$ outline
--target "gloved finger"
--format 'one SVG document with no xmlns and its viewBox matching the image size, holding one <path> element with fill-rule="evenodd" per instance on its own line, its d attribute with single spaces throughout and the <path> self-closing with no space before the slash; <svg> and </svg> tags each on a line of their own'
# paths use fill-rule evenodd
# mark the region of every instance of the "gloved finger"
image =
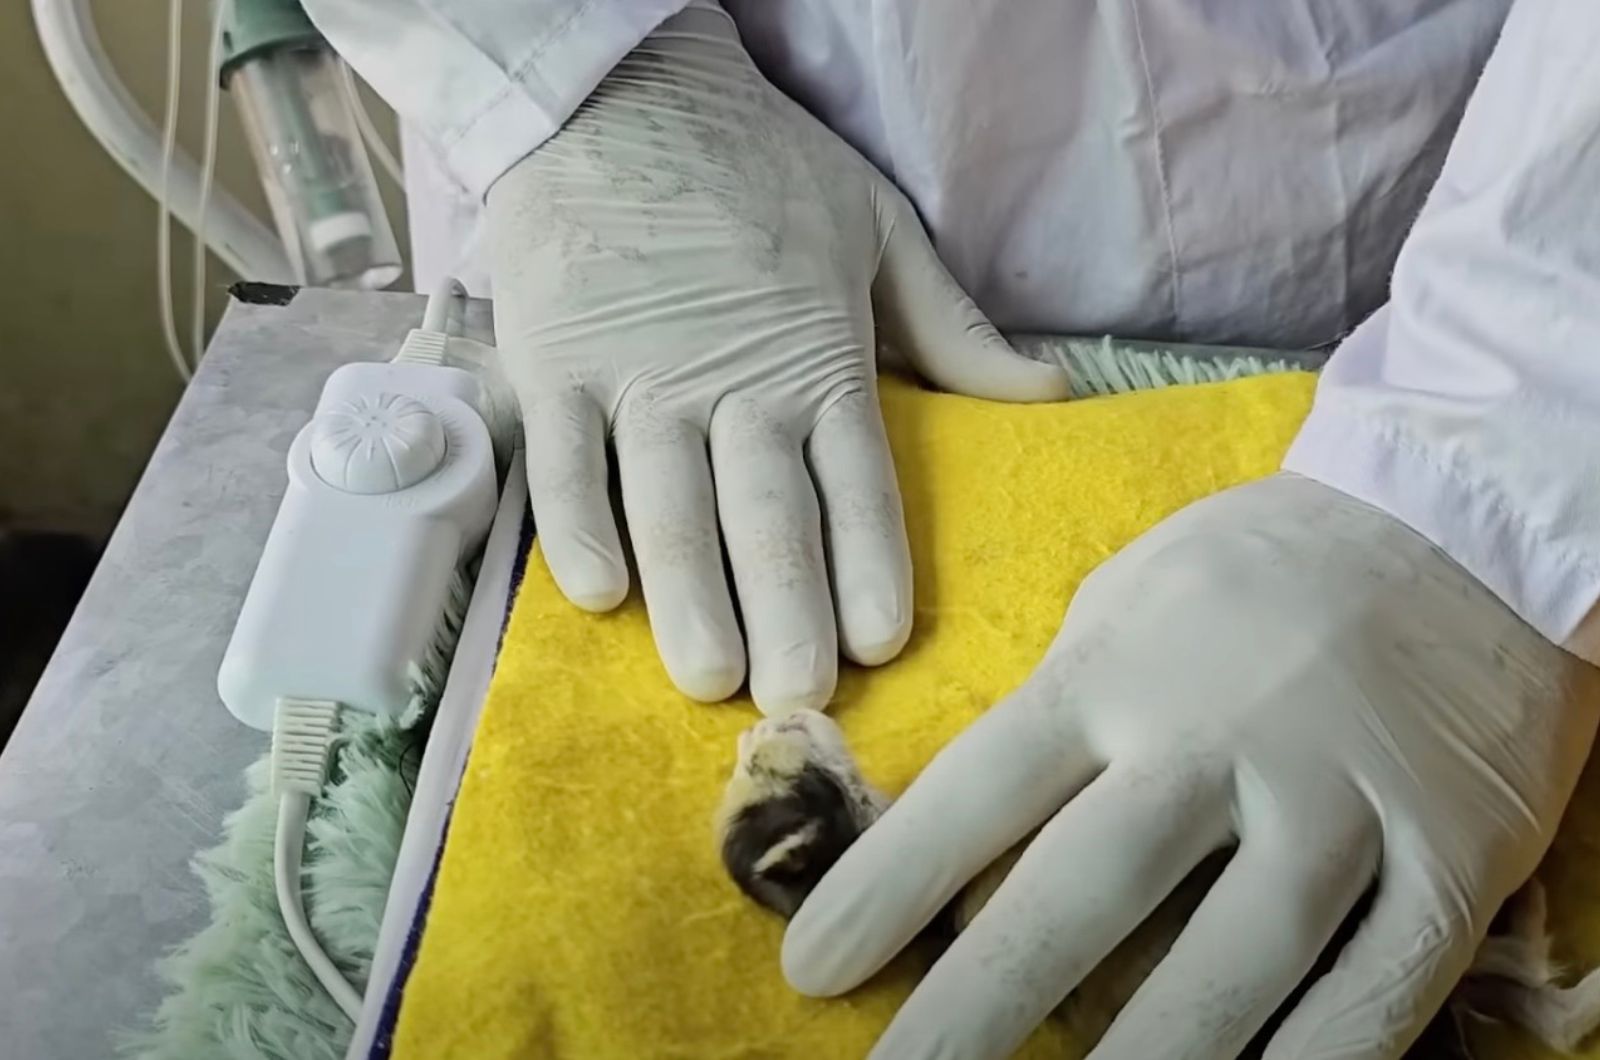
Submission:
<svg viewBox="0 0 1600 1060">
<path fill-rule="evenodd" d="M 841 644 L 844 654 L 857 663 L 876 666 L 894 657 L 906 643 L 912 624 L 911 564 L 898 486 L 879 408 L 871 393 L 859 392 L 842 397 L 824 412 L 807 443 L 809 462 L 820 500 Z"/>
<path fill-rule="evenodd" d="M 733 393 L 719 402 L 710 424 L 711 452 L 720 520 L 738 594 L 748 640 L 751 694 L 760 710 L 769 715 L 782 715 L 801 708 L 823 709 L 833 694 L 837 675 L 837 637 L 827 579 L 817 499 L 799 447 L 788 431 L 751 396 Z"/>
<path fill-rule="evenodd" d="M 872 291 L 876 319 L 890 341 L 920 374 L 942 389 L 971 396 L 1014 402 L 1061 401 L 1069 396 L 1068 376 L 1060 366 L 1034 361 L 1016 352 L 944 267 L 907 199 L 891 187 L 879 191 L 878 212 L 883 249 Z"/>
<path fill-rule="evenodd" d="M 832 996 L 851 990 L 878 971 L 915 937 L 968 881 L 1055 812 L 1100 769 L 1069 712 L 1060 710 L 1060 691 L 1049 680 L 1035 679 L 989 710 L 933 759 L 898 801 L 849 848 L 808 897 L 787 928 L 781 953 L 785 975 L 794 989 L 811 996 Z"/>
<path fill-rule="evenodd" d="M 628 594 L 629 577 L 608 492 L 605 421 L 600 409 L 582 392 L 567 391 L 522 398 L 530 503 L 541 548 L 552 575 L 564 595 L 576 605 L 592 612 L 615 608 Z"/>
<path fill-rule="evenodd" d="M 1031 1032 L 1207 855 L 1227 842 L 1230 831 L 1224 777 L 1162 763 L 1113 764 L 1045 825 L 987 904 L 918 985 L 874 1050 L 874 1057 L 1000 1058 L 1011 1055 Z"/>
<path fill-rule="evenodd" d="M 1091 1060 L 1188 1056 L 1236 1057 L 1314 966 L 1320 954 L 1371 881 L 1381 845 L 1380 825 L 1361 794 L 1342 785 L 1317 793 L 1307 814 L 1290 817 L 1273 797 L 1253 801 L 1251 791 L 1241 792 L 1243 842 L 1169 951 L 1129 1001 L 1092 1054 Z"/>
<path fill-rule="evenodd" d="M 706 439 L 698 427 L 686 421 L 647 415 L 620 418 L 615 434 L 624 507 L 651 626 L 659 654 L 674 684 L 686 695 L 708 703 L 724 699 L 738 690 L 745 673 L 744 646 L 726 581 L 716 517 L 716 504 Z"/>
<path fill-rule="evenodd" d="M 1318 980 L 1273 1036 L 1265 1054 L 1267 1060 L 1310 1057 L 1351 1060 L 1390 1060 L 1401 1056 L 1431 1020 L 1468 967 L 1490 919 L 1447 881 L 1431 879 L 1429 870 L 1401 856 L 1399 865 L 1384 868 L 1371 909 L 1328 973 Z"/>
</svg>

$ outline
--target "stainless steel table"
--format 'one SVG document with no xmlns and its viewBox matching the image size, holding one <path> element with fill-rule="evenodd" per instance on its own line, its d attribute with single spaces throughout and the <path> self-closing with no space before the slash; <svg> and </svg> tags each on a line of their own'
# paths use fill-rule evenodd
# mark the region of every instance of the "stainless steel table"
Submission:
<svg viewBox="0 0 1600 1060">
<path fill-rule="evenodd" d="M 151 964 L 207 922 L 206 899 L 188 864 L 194 854 L 220 840 L 222 818 L 243 800 L 242 769 L 267 749 L 269 738 L 234 721 L 215 693 L 216 671 L 286 482 L 285 457 L 291 439 L 308 418 L 326 376 L 343 362 L 388 359 L 421 316 L 424 299 L 411 295 L 254 288 L 241 288 L 148 465 L 83 598 L 0 761 L 0 1058 L 7 1060 L 91 1060 L 112 1055 L 117 1033 L 137 1026 L 162 994 Z M 477 302 L 468 310 L 466 335 L 489 341 L 489 307 Z"/>
</svg>

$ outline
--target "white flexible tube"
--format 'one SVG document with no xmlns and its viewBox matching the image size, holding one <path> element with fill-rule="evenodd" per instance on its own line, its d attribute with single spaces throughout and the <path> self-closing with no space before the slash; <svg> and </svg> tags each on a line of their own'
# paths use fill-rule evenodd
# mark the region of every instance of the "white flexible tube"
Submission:
<svg viewBox="0 0 1600 1060">
<path fill-rule="evenodd" d="M 307 922 L 300 885 L 302 853 L 311 796 L 299 791 L 289 791 L 281 796 L 274 848 L 274 874 L 279 907 L 290 937 L 319 981 L 353 1023 L 360 1018 L 362 998 L 342 975 L 322 948 Z"/>
<path fill-rule="evenodd" d="M 156 196 L 160 187 L 161 142 L 151 122 L 118 79 L 94 29 L 90 0 L 32 0 L 33 18 L 40 42 L 59 85 L 81 120 L 109 154 L 146 192 Z M 208 211 L 208 239 L 219 258 L 241 277 L 265 282 L 294 283 L 294 275 L 281 242 L 273 232 L 232 197 L 218 191 Z M 179 151 L 170 171 L 171 209 L 180 222 L 193 229 L 198 218 L 199 172 L 193 161 Z"/>
<path fill-rule="evenodd" d="M 199 202 L 194 232 L 191 301 L 191 340 L 193 363 L 197 369 L 206 349 L 205 333 L 206 279 L 208 248 L 206 239 L 210 198 L 213 194 L 220 120 L 221 83 L 218 73 L 222 62 L 225 19 L 228 6 L 225 2 L 213 2 L 206 73 L 207 82 L 204 144 Z"/>
<path fill-rule="evenodd" d="M 182 381 L 186 383 L 192 378 L 192 368 L 184 352 L 176 326 L 171 271 L 171 237 L 170 214 L 172 168 L 174 163 L 181 82 L 181 43 L 183 0 L 168 0 L 167 78 L 158 194 L 157 260 L 158 314 L 168 355 Z"/>
<path fill-rule="evenodd" d="M 361 95 L 352 70 L 348 64 L 341 59 L 338 65 L 343 90 L 349 100 L 357 127 L 370 155 L 379 167 L 400 190 L 404 191 L 406 186 L 402 167 L 377 129 Z"/>
</svg>

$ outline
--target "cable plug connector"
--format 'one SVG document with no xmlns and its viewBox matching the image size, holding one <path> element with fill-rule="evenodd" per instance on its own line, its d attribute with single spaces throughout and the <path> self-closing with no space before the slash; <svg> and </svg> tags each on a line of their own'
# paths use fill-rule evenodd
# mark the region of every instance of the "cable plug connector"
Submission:
<svg viewBox="0 0 1600 1060">
<path fill-rule="evenodd" d="M 333 701 L 285 697 L 278 699 L 273 731 L 272 760 L 272 788 L 280 803 L 274 846 L 274 881 L 280 909 L 288 934 L 316 978 L 352 1022 L 359 1019 L 363 997 L 346 979 L 321 946 L 309 925 L 300 888 L 303 850 L 311 800 L 322 792 L 334 743 L 340 705 Z"/>
<path fill-rule="evenodd" d="M 285 697 L 279 700 L 274 720 L 272 751 L 272 790 L 275 795 L 298 794 L 314 797 L 320 794 L 325 780 L 337 723 L 339 704 L 328 700 L 310 700 Z"/>
<path fill-rule="evenodd" d="M 393 363 L 417 363 L 437 366 L 444 364 L 449 336 L 444 332 L 424 330 L 419 328 L 409 332 L 400 350 L 393 360 Z"/>
</svg>

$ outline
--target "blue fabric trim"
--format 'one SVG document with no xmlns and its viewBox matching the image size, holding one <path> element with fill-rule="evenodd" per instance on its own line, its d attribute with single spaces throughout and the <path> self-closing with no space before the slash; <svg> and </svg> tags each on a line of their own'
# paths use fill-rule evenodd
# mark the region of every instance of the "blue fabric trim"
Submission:
<svg viewBox="0 0 1600 1060">
<path fill-rule="evenodd" d="M 393 1047 L 394 1037 L 405 986 L 414 967 L 428 913 L 430 909 L 445 843 L 441 841 L 415 915 L 408 932 L 400 963 L 387 992 L 371 1048 L 368 1054 L 369 1060 L 389 1060 Z M 448 838 L 450 820 L 447 816 L 443 837 Z"/>
<path fill-rule="evenodd" d="M 392 1056 L 394 1037 L 406 985 L 414 968 L 448 838 L 454 803 L 453 797 L 451 806 L 429 876 L 407 935 L 399 965 L 387 991 L 372 1045 L 367 1054 L 369 1060 L 388 1060 Z M 525 573 L 535 536 L 531 514 L 525 513 L 520 530 L 516 556 L 503 610 L 496 653 L 497 657 L 509 625 L 509 619 Z"/>
</svg>

